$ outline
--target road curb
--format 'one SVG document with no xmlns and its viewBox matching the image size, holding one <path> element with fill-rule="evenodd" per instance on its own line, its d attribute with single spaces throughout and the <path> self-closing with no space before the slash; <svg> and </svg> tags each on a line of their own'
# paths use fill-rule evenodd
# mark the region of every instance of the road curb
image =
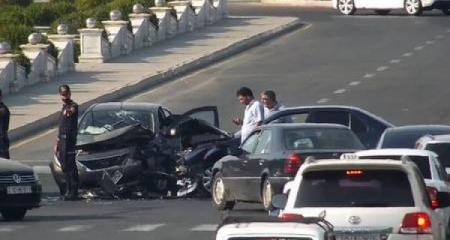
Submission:
<svg viewBox="0 0 450 240">
<path fill-rule="evenodd" d="M 201 57 L 197 59 L 193 59 L 178 66 L 164 70 L 155 75 L 147 76 L 140 80 L 126 85 L 94 98 L 79 105 L 79 111 L 83 112 L 86 108 L 95 103 L 112 101 L 116 101 L 140 92 L 144 89 L 154 87 L 166 81 L 197 70 L 256 46 L 267 41 L 299 28 L 302 24 L 299 19 L 294 19 L 288 23 L 267 31 L 249 37 L 210 54 Z M 55 126 L 58 122 L 59 112 L 55 111 L 54 113 L 33 122 L 9 131 L 9 138 L 12 143 L 31 136 Z"/>
</svg>

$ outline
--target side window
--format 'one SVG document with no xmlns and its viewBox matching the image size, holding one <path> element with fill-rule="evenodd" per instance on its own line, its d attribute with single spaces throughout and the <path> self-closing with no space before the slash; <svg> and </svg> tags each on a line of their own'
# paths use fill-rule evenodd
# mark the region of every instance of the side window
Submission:
<svg viewBox="0 0 450 240">
<path fill-rule="evenodd" d="M 270 153 L 271 132 L 270 130 L 266 130 L 262 132 L 261 137 L 260 137 L 255 150 L 254 153 L 257 154 L 266 154 Z"/>
<path fill-rule="evenodd" d="M 355 133 L 362 133 L 367 132 L 367 128 L 361 120 L 357 117 L 352 114 L 349 116 L 351 117 L 350 120 L 351 120 L 350 127 Z"/>
<path fill-rule="evenodd" d="M 340 124 L 345 126 L 349 126 L 350 116 L 349 112 L 343 111 L 316 111 L 315 113 L 314 111 L 314 116 L 311 122 L 316 123 L 331 123 Z"/>
<path fill-rule="evenodd" d="M 436 159 L 432 159 L 434 160 L 432 161 L 435 167 L 438 174 L 439 179 L 443 181 L 447 181 L 447 175 L 445 170 L 443 166 L 442 166 L 437 158 L 434 158 Z"/>
<path fill-rule="evenodd" d="M 248 153 L 253 153 L 254 150 L 258 141 L 258 139 L 261 133 L 259 130 L 258 132 L 254 132 L 251 136 L 248 137 L 242 145 L 241 148 Z"/>
</svg>

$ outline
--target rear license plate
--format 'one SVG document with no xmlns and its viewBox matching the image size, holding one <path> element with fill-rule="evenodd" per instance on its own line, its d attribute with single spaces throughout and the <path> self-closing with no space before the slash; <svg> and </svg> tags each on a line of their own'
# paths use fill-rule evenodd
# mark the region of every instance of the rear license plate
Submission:
<svg viewBox="0 0 450 240">
<path fill-rule="evenodd" d="M 32 189 L 31 186 L 10 186 L 8 187 L 7 188 L 7 193 L 8 195 L 19 194 L 28 194 L 32 193 Z"/>
<path fill-rule="evenodd" d="M 123 174 L 118 170 L 117 169 L 114 173 L 114 174 L 111 179 L 115 185 L 118 183 L 123 176 Z"/>
<path fill-rule="evenodd" d="M 379 240 L 381 239 L 379 234 L 349 234 L 347 235 L 338 235 L 336 236 L 336 240 Z"/>
</svg>

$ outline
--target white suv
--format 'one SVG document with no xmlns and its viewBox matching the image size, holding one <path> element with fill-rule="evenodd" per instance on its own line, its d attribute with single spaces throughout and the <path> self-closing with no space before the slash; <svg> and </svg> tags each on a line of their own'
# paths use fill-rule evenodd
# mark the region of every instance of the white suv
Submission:
<svg viewBox="0 0 450 240">
<path fill-rule="evenodd" d="M 404 160 L 363 160 L 357 159 L 343 160 L 329 159 L 331 160 L 306 161 L 299 170 L 293 183 L 285 207 L 280 214 L 280 218 L 292 218 L 296 216 L 313 216 L 325 211 L 326 215 L 325 219 L 335 226 L 336 240 L 386 240 L 418 240 L 445 239 L 446 227 L 434 211 L 423 179 L 416 165 L 412 162 Z M 438 192 L 435 197 L 441 207 L 448 207 L 450 203 L 449 193 Z"/>
<path fill-rule="evenodd" d="M 333 226 L 322 218 L 316 217 L 309 217 L 300 219 L 286 220 L 281 220 L 277 218 L 266 216 L 268 217 L 260 217 L 230 218 L 225 220 L 218 228 L 216 235 L 216 240 L 335 240 L 333 230 Z"/>
<path fill-rule="evenodd" d="M 393 9 L 404 9 L 408 15 L 421 15 L 424 10 L 429 10 L 438 9 L 442 10 L 444 14 L 449 15 L 450 4 L 450 0 L 332 0 L 333 8 L 340 10 L 339 11 L 343 14 L 347 15 L 351 15 L 355 13 L 357 9 L 374 9 L 377 14 L 381 15 L 385 15 L 389 13 Z"/>
<path fill-rule="evenodd" d="M 446 171 L 447 174 L 450 174 L 450 135 L 448 134 L 446 135 L 426 135 L 422 137 L 416 141 L 415 148 L 418 149 L 428 150 L 433 152 L 437 154 L 440 162 L 444 167 Z"/>
</svg>

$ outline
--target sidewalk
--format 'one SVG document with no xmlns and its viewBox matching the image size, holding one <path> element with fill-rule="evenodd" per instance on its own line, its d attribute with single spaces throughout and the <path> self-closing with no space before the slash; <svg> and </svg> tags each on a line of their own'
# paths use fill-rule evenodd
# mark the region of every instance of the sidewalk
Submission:
<svg viewBox="0 0 450 240">
<path fill-rule="evenodd" d="M 212 26 L 199 29 L 192 33 L 185 34 L 155 45 L 149 48 L 136 51 L 130 55 L 102 64 L 78 64 L 75 72 L 65 74 L 50 82 L 40 83 L 4 97 L 4 101 L 9 107 L 11 111 L 11 118 L 9 134 L 11 141 L 22 139 L 39 131 L 47 129 L 56 124 L 58 119 L 58 112 L 62 106 L 56 88 L 61 84 L 70 84 L 74 100 L 80 105 L 80 112 L 95 102 L 114 101 L 160 83 L 166 80 L 205 66 L 221 59 L 243 51 L 262 42 L 300 26 L 300 22 L 297 18 L 287 17 L 232 17 L 220 21 Z"/>
</svg>

